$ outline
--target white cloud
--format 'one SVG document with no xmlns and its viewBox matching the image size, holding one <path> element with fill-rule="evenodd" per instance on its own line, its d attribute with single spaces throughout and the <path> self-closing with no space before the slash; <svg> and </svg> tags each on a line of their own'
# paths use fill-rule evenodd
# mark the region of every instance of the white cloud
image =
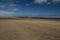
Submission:
<svg viewBox="0 0 60 40">
<path fill-rule="evenodd" d="M 0 14 L 13 14 L 15 12 L 12 12 L 0 10 Z"/>
<path fill-rule="evenodd" d="M 51 2 L 47 2 L 47 5 L 51 4 Z"/>
<path fill-rule="evenodd" d="M 47 1 L 49 0 L 34 0 L 34 3 L 39 3 L 37 4 L 46 3 L 48 5 L 52 3 Z M 53 3 L 58 2 L 56 3 L 60 2 L 60 0 L 52 0 Z"/>
<path fill-rule="evenodd" d="M 18 9 L 16 4 L 11 4 L 7 6 L 11 7 L 10 8 L 10 10 L 15 11 L 20 10 Z"/>
<path fill-rule="evenodd" d="M 17 8 L 13 8 L 12 11 L 16 11 L 20 9 Z"/>
<path fill-rule="evenodd" d="M 38 4 L 45 2 L 47 2 L 47 0 L 35 0 L 35 3 L 40 3 Z"/>
<path fill-rule="evenodd" d="M 26 4 L 26 6 L 30 6 L 30 4 Z"/>
<path fill-rule="evenodd" d="M 7 4 L 9 5 L 5 4 L 0 4 L 0 8 L 4 8 L 2 9 L 6 8 L 7 11 L 14 11 L 14 12 L 19 10 L 19 9 L 16 4 Z M 1 9 L 0 12 L 2 12 Z M 3 12 L 7 13 L 4 11 L 3 11 Z"/>
<path fill-rule="evenodd" d="M 5 8 L 7 6 L 5 5 L 0 5 L 0 8 Z"/>
<path fill-rule="evenodd" d="M 12 3 L 12 4 L 7 5 L 11 7 L 16 7 L 18 5 Z"/>
<path fill-rule="evenodd" d="M 60 0 L 51 0 L 54 2 L 59 2 Z"/>
</svg>

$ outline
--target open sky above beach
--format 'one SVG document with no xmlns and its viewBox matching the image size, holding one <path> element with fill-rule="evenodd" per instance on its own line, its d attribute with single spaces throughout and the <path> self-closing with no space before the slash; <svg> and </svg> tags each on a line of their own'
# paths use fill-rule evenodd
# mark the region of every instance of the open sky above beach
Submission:
<svg viewBox="0 0 60 40">
<path fill-rule="evenodd" d="M 1 17 L 6 16 L 43 16 L 44 17 L 53 16 L 57 17 L 60 16 L 60 0 L 0 0 L 0 16 L 3 16 Z"/>
</svg>

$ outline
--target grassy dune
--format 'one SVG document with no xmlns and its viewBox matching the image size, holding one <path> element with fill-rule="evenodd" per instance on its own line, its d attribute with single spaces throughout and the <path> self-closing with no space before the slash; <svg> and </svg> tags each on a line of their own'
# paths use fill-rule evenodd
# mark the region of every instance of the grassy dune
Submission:
<svg viewBox="0 0 60 40">
<path fill-rule="evenodd" d="M 17 20 L 12 20 L 8 19 L 10 20 L 0 20 L 0 40 L 60 40 L 60 21 L 56 21 L 46 20 L 35 20 L 31 19 Z"/>
</svg>

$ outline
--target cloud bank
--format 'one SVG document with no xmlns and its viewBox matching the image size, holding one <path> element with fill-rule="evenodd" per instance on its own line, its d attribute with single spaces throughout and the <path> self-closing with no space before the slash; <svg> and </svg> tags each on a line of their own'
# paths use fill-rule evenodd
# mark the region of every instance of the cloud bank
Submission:
<svg viewBox="0 0 60 40">
<path fill-rule="evenodd" d="M 45 3 L 49 4 L 51 3 L 47 1 L 49 0 L 34 0 L 34 2 L 40 4 L 41 3 Z M 52 0 L 53 4 L 55 2 L 60 2 L 60 0 Z"/>
<path fill-rule="evenodd" d="M 35 0 L 35 3 L 39 3 L 39 4 L 43 2 L 47 2 L 47 0 Z"/>
<path fill-rule="evenodd" d="M 54 2 L 60 2 L 60 0 L 51 0 Z"/>
<path fill-rule="evenodd" d="M 13 14 L 15 12 L 4 11 L 5 10 L 0 10 L 0 14 Z"/>
</svg>

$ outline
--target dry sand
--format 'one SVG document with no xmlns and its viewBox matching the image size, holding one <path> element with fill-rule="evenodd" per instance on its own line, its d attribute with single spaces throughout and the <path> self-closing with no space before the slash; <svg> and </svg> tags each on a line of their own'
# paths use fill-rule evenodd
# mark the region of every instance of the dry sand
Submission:
<svg viewBox="0 0 60 40">
<path fill-rule="evenodd" d="M 60 40 L 60 21 L 56 21 L 46 20 L 35 20 L 31 19 L 17 20 L 12 20 L 8 19 L 10 20 L 0 20 L 0 40 Z"/>
</svg>

